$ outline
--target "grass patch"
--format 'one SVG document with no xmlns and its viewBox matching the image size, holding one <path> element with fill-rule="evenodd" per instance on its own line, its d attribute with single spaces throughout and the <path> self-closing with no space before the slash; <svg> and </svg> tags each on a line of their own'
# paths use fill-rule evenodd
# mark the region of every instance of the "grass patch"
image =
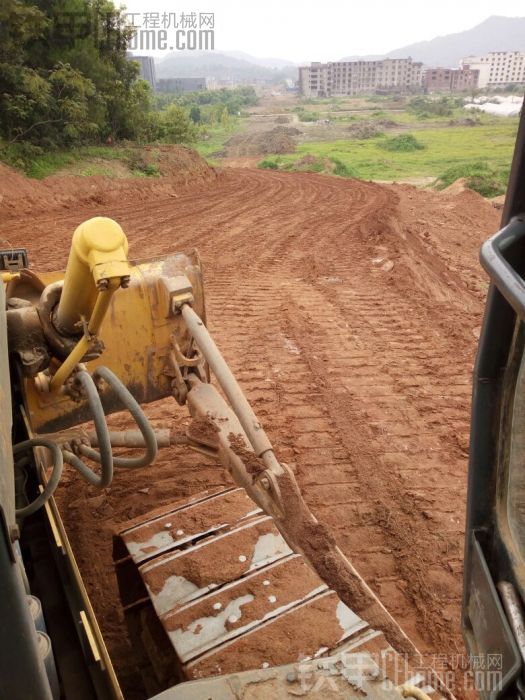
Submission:
<svg viewBox="0 0 525 700">
<path fill-rule="evenodd" d="M 23 149 L 7 147 L 0 144 L 0 159 L 13 167 L 23 171 L 29 178 L 42 179 L 62 171 L 66 171 L 73 175 L 116 177 L 123 176 L 150 177 L 160 177 L 160 171 L 157 162 L 159 153 L 155 150 L 148 152 L 134 146 L 88 146 L 69 151 L 44 152 L 39 148 L 24 146 Z M 115 168 L 111 163 L 120 164 Z"/>
<path fill-rule="evenodd" d="M 214 154 L 222 154 L 226 142 L 234 135 L 242 132 L 245 128 L 245 124 L 240 120 L 232 120 L 231 124 L 224 126 L 220 125 L 209 127 L 202 131 L 196 143 L 191 145 L 202 156 L 213 163 L 214 161 Z"/>
<path fill-rule="evenodd" d="M 339 159 L 335 157 L 317 157 L 311 154 L 305 154 L 299 159 L 294 161 L 286 160 L 285 157 L 279 156 L 272 158 L 266 158 L 258 163 L 257 167 L 264 169 L 279 170 L 298 172 L 305 172 L 324 173 L 342 177 L 347 177 L 352 178 L 357 177 L 356 171 Z"/>
<path fill-rule="evenodd" d="M 473 163 L 453 166 L 444 171 L 435 183 L 436 188 L 440 190 L 449 186 L 457 180 L 461 178 L 465 179 L 467 186 L 485 197 L 494 197 L 505 193 L 507 183 L 509 174 L 510 166 L 504 166 L 496 167 L 485 161 L 480 161 Z"/>
</svg>

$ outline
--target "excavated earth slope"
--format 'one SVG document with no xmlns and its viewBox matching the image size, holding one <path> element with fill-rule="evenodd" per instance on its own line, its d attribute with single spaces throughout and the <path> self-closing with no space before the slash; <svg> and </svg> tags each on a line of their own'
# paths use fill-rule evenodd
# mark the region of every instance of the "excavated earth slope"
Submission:
<svg viewBox="0 0 525 700">
<path fill-rule="evenodd" d="M 469 190 L 453 195 L 419 190 L 407 185 L 388 186 L 310 174 L 228 169 L 166 192 L 167 183 L 158 182 L 139 198 L 141 183 L 120 181 L 115 197 L 108 182 L 101 202 L 87 200 L 76 181 L 71 186 L 77 199 L 25 198 L 25 216 L 19 216 L 16 207 L 4 207 L 2 233 L 16 245 L 27 245 L 34 269 L 49 270 L 65 264 L 72 232 L 78 223 L 92 215 L 108 215 L 120 221 L 130 239 L 130 254 L 142 258 L 197 246 L 204 264 L 209 326 L 276 446 L 278 456 L 292 466 L 312 511 L 331 529 L 341 547 L 422 652 L 444 655 L 464 654 L 459 625 L 471 374 L 487 282 L 477 262 L 479 243 L 498 228 L 498 213 L 482 198 Z M 111 559 L 111 534 L 119 523 L 206 487 L 229 483 L 226 472 L 205 458 L 176 448 L 162 452 L 155 466 L 139 472 L 117 471 L 112 488 L 99 493 L 68 470 L 58 493 L 62 511 L 98 617 L 125 689 L 133 687 L 133 657 L 126 642 Z M 154 423 L 181 426 L 186 416 L 172 399 L 148 407 Z M 28 192 L 27 180 L 16 185 Z M 118 415 L 111 423 L 124 425 Z"/>
</svg>

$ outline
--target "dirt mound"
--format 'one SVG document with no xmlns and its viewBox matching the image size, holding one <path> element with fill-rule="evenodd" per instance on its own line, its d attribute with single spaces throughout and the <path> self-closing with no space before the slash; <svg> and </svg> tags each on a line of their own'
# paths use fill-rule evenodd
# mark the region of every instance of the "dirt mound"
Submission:
<svg viewBox="0 0 525 700">
<path fill-rule="evenodd" d="M 494 197 L 489 200 L 494 208 L 499 209 L 503 209 L 505 203 L 506 195 L 501 195 Z"/>
<path fill-rule="evenodd" d="M 386 119 L 385 120 L 373 121 L 363 121 L 350 125 L 347 130 L 350 134 L 350 138 L 362 140 L 376 137 L 382 135 L 384 129 L 388 129 L 397 126 L 396 122 Z"/>
<path fill-rule="evenodd" d="M 190 184 L 206 182 L 215 179 L 217 173 L 195 150 L 181 146 L 163 145 L 137 149 L 136 156 L 131 156 L 129 177 L 80 176 L 61 174 L 54 175 L 41 180 L 31 179 L 0 163 L 0 212 L 4 217 L 27 213 L 40 208 L 67 208 L 81 204 L 105 205 L 117 202 L 122 198 L 132 198 L 138 200 L 146 200 L 159 195 L 176 197 L 182 188 Z M 146 165 L 152 165 L 153 173 L 159 177 L 132 177 L 131 172 L 134 168 L 134 162 L 141 173 Z M 123 165 L 121 175 L 126 172 Z"/>
<path fill-rule="evenodd" d="M 454 195 L 459 194 L 467 190 L 469 190 L 467 178 L 459 178 L 452 183 L 447 187 L 442 190 L 445 193 L 449 195 Z"/>
<path fill-rule="evenodd" d="M 358 123 L 350 126 L 347 130 L 351 138 L 361 140 L 373 138 L 382 134 L 382 130 L 374 123 Z"/>
<path fill-rule="evenodd" d="M 21 210 L 25 211 L 26 207 L 38 202 L 45 204 L 44 194 L 47 190 L 40 181 L 31 180 L 18 172 L 12 168 L 0 163 L 0 212 L 5 213 L 8 209 L 17 209 L 17 204 L 21 206 Z"/>
<path fill-rule="evenodd" d="M 145 149 L 147 156 L 153 163 L 157 163 L 161 175 L 171 178 L 172 182 L 177 181 L 185 184 L 196 179 L 204 180 L 209 179 L 211 169 L 207 162 L 194 150 L 183 146 L 162 145 L 160 146 L 151 146 Z"/>
<path fill-rule="evenodd" d="M 269 130 L 251 134 L 240 134 L 233 137 L 226 143 L 226 156 L 235 157 L 274 154 L 281 154 L 294 152 L 296 144 L 293 137 L 298 135 L 302 132 L 294 127 L 279 126 Z"/>
<path fill-rule="evenodd" d="M 290 117 L 288 117 L 284 115 L 280 115 L 275 119 L 275 123 L 280 124 L 285 124 L 290 122 L 291 121 Z"/>
</svg>

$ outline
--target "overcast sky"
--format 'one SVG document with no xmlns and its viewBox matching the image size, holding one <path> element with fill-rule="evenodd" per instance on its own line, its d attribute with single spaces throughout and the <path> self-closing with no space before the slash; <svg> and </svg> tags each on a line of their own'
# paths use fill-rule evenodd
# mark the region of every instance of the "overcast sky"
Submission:
<svg viewBox="0 0 525 700">
<path fill-rule="evenodd" d="M 276 0 L 137 0 L 126 0 L 127 12 L 215 13 L 215 50 L 240 50 L 259 57 L 277 57 L 299 62 L 315 60 L 335 60 L 345 55 L 364 54 L 381 54 L 413 42 L 432 39 L 437 36 L 469 29 L 491 15 L 525 16 L 524 0 L 440 0 L 436 2 L 420 0 Z M 137 17 L 134 24 L 140 24 L 142 20 Z"/>
</svg>

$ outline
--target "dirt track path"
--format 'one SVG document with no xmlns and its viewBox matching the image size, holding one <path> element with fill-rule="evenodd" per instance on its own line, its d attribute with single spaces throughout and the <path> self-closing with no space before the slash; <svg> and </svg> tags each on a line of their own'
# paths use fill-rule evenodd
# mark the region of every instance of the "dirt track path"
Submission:
<svg viewBox="0 0 525 700">
<path fill-rule="evenodd" d="M 65 263 L 71 232 L 81 220 L 97 213 L 112 216 L 124 226 L 136 258 L 196 246 L 204 259 L 209 326 L 273 439 L 279 456 L 293 467 L 313 512 L 333 529 L 339 544 L 422 651 L 441 655 L 463 653 L 459 621 L 471 371 L 485 283 L 477 264 L 478 243 L 497 228 L 498 214 L 477 195 L 467 192 L 451 197 L 403 186 L 385 186 L 314 175 L 231 169 L 223 172 L 217 180 L 172 198 L 55 213 L 50 211 L 23 223 L 14 220 L 8 235 L 13 244 L 28 244 L 35 268 L 50 269 Z M 96 608 L 124 680 L 131 666 L 122 637 L 110 562 L 110 547 L 101 544 L 94 562 L 88 542 L 110 536 L 111 529 L 121 521 L 180 496 L 226 480 L 224 472 L 195 455 L 184 456 L 175 451 L 155 465 L 155 484 L 150 475 L 120 473 L 108 494 L 76 488 L 74 501 L 63 491 L 65 513 Z M 170 421 L 177 404 L 167 401 L 150 409 L 153 418 Z M 68 487 L 76 484 L 76 476 L 69 476 Z M 149 486 L 147 496 L 137 491 Z"/>
</svg>

